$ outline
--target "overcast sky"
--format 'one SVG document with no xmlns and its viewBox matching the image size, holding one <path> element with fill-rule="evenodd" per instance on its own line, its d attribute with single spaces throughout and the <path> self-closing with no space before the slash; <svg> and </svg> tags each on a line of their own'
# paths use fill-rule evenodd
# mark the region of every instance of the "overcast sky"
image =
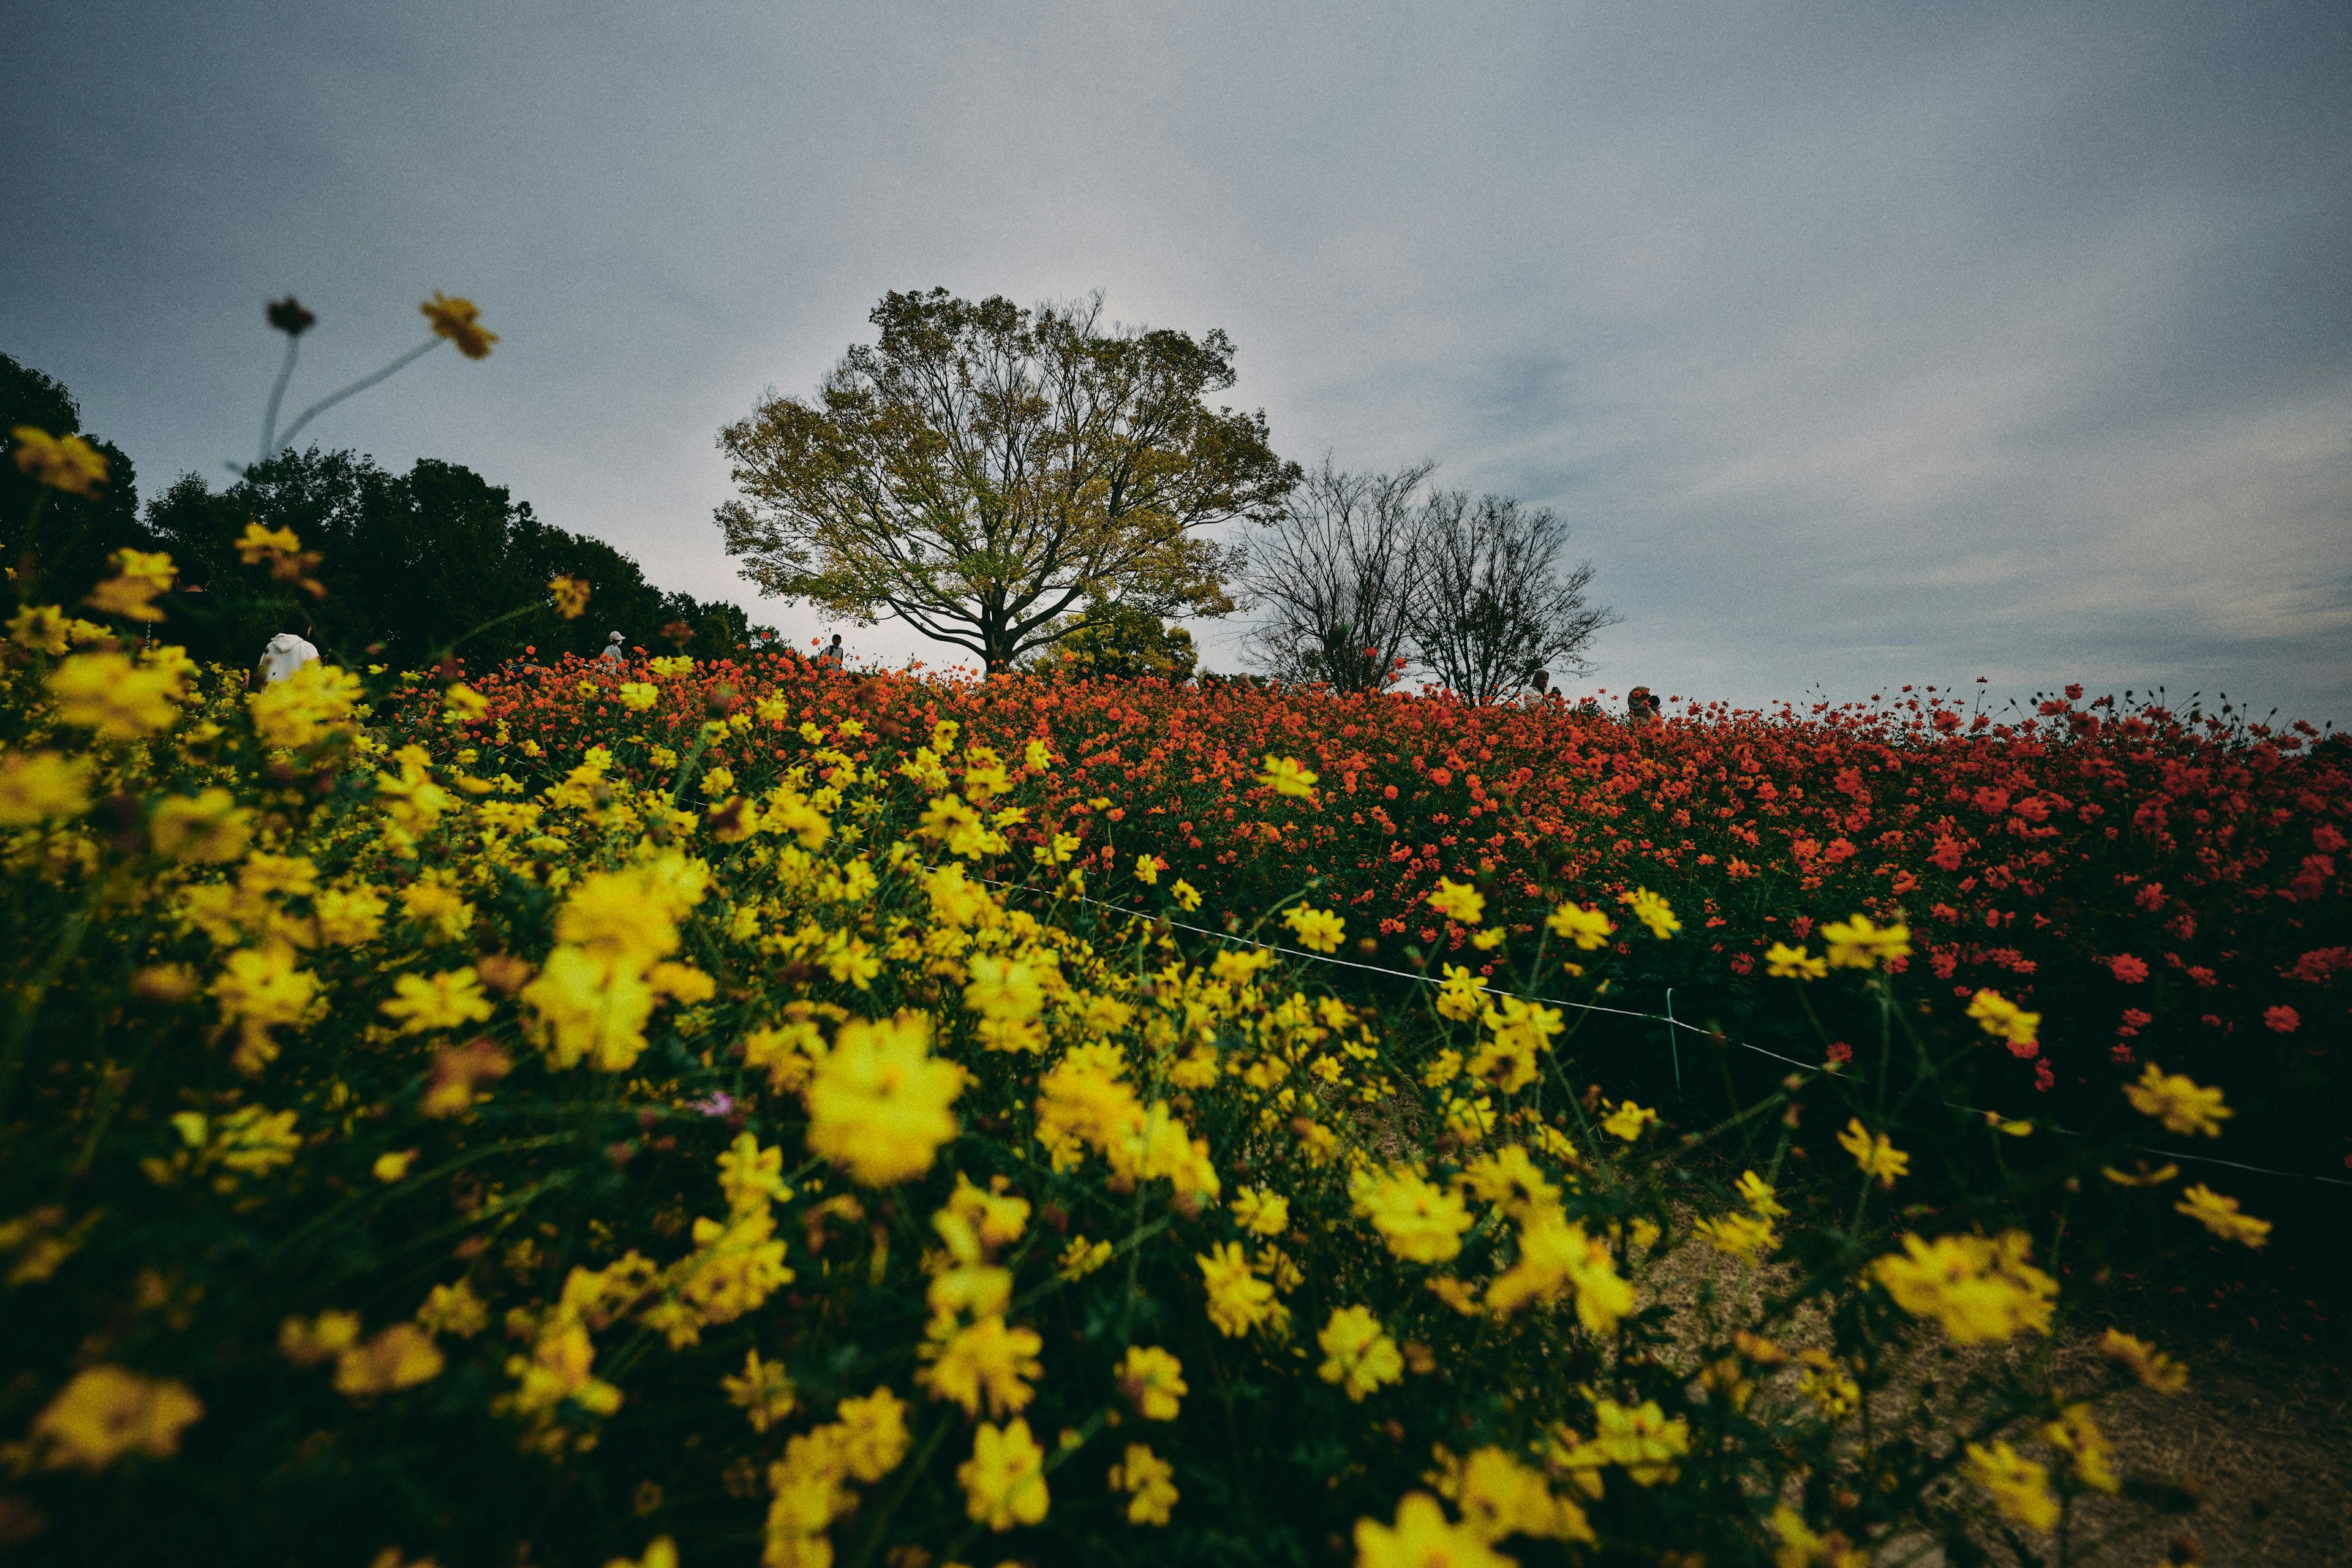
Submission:
<svg viewBox="0 0 2352 1568">
<path fill-rule="evenodd" d="M 890 288 L 1044 299 L 1102 289 L 1121 321 L 1233 334 L 1242 405 L 1265 408 L 1285 455 L 1371 468 L 1436 458 L 1442 481 L 1559 509 L 1623 623 L 1602 635 L 1593 686 L 1735 698 L 1865 696 L 1908 681 L 2217 689 L 2318 720 L 2352 721 L 2352 5 L 2234 4 L 1328 5 L 529 4 L 0 4 L 10 54 L 0 104 L 0 349 L 60 378 L 138 465 L 145 491 L 250 452 L 279 348 L 260 305 L 290 289 L 317 311 L 294 406 L 417 339 L 416 301 L 436 288 L 475 299 L 502 342 L 481 363 L 443 351 L 312 427 L 321 444 L 469 464 L 554 521 L 633 552 L 658 584 L 737 601 L 799 636 L 821 629 L 806 608 L 757 602 L 721 549 L 710 510 L 730 492 L 714 433 L 769 389 L 808 393 Z M 900 628 L 849 631 L 854 646 L 893 661 L 919 644 Z M 1232 622 L 1200 628 L 1213 667 L 1242 663 Z"/>
</svg>

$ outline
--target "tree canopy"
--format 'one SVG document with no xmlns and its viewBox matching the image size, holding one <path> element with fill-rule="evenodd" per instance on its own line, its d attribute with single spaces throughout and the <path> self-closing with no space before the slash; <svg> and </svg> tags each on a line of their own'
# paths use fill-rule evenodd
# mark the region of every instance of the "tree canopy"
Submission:
<svg viewBox="0 0 2352 1568">
<path fill-rule="evenodd" d="M 1234 607 L 1225 587 L 1239 558 L 1199 531 L 1218 522 L 1268 514 L 1299 473 L 1273 453 L 1264 416 L 1210 406 L 1204 398 L 1234 384 L 1234 348 L 1225 334 L 1105 326 L 1100 299 L 1024 310 L 1000 296 L 971 303 L 938 289 L 887 295 L 870 315 L 880 341 L 852 347 L 811 400 L 775 395 L 719 434 L 740 496 L 717 510 L 729 549 L 764 594 L 802 600 L 866 625 L 888 614 L 1001 669 L 1057 636 L 1056 621 L 1081 601 L 1115 601 L 1147 615 L 1222 615 Z"/>
<path fill-rule="evenodd" d="M 596 653 L 617 628 L 631 644 L 661 647 L 663 627 L 681 622 L 693 633 L 688 651 L 730 649 L 743 638 L 744 614 L 731 604 L 705 604 L 648 584 L 635 562 L 606 543 L 545 524 L 505 489 L 458 465 L 425 458 L 397 476 L 365 456 L 312 448 L 257 464 L 227 489 L 213 491 L 198 475 L 186 475 L 150 504 L 147 530 L 179 566 L 183 582 L 209 591 L 173 595 L 173 635 L 200 657 L 247 663 L 274 633 L 312 626 L 312 641 L 343 659 L 415 665 L 477 626 L 527 605 L 531 610 L 466 643 L 458 651 L 472 664 L 492 663 L 524 654 Z M 328 592 L 318 600 L 240 559 L 235 544 L 249 522 L 290 530 L 323 560 L 314 575 Z M 567 622 L 551 605 L 547 584 L 559 574 L 584 578 L 593 589 L 587 617 Z"/>
<path fill-rule="evenodd" d="M 123 547 L 153 548 L 139 519 L 137 483 L 132 460 L 117 447 L 83 430 L 79 405 L 61 383 L 0 353 L 0 435 L 14 448 L 13 429 L 28 426 L 52 436 L 82 435 L 107 461 L 107 478 L 92 497 L 49 490 L 31 537 L 26 532 L 44 489 L 13 460 L 0 459 L 0 556 L 20 572 L 37 574 L 33 587 L 48 600 L 77 604 L 107 571 L 107 555 Z"/>
</svg>

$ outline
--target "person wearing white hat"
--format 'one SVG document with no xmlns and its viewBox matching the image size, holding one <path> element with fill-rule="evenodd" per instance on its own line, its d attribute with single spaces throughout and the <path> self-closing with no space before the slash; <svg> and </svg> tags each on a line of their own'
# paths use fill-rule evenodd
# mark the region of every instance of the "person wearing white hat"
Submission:
<svg viewBox="0 0 2352 1568">
<path fill-rule="evenodd" d="M 623 650 L 624 634 L 616 629 L 610 634 L 607 646 L 599 657 L 601 660 L 618 664 L 625 662 L 625 656 Z"/>
</svg>

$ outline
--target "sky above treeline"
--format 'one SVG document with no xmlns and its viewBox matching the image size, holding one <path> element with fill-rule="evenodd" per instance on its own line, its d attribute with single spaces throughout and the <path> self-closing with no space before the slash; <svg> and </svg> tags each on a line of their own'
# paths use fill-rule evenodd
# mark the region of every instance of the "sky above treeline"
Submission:
<svg viewBox="0 0 2352 1568">
<path fill-rule="evenodd" d="M 109 3 L 5 7 L 0 349 L 60 379 L 138 465 L 144 491 L 250 454 L 282 342 L 262 323 L 263 300 L 292 291 L 318 313 L 291 407 L 415 342 L 430 290 L 472 297 L 502 342 L 484 363 L 444 352 L 320 419 L 306 441 L 469 465 L 564 526 L 632 552 L 661 585 L 736 602 L 802 638 L 834 628 L 737 579 L 709 514 L 731 491 L 714 436 L 769 390 L 809 394 L 893 288 L 1039 300 L 1101 289 L 1120 321 L 1231 333 L 1240 351 L 1235 405 L 1264 408 L 1284 455 L 1374 468 L 1434 458 L 1440 483 L 1556 508 L 1619 614 L 1580 690 L 1631 687 L 1743 701 L 1889 693 L 1903 683 L 2197 690 L 2342 724 L 2352 713 L 2352 11 L 2336 5 L 1100 5 Z M 872 658 L 956 656 L 888 626 L 845 631 Z M 1244 667 L 1239 618 L 1195 626 L 1211 668 Z"/>
</svg>

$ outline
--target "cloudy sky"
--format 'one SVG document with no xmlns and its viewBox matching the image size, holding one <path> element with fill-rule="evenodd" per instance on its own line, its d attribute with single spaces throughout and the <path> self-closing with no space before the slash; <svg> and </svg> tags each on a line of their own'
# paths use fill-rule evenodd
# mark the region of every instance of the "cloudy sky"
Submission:
<svg viewBox="0 0 2352 1568">
<path fill-rule="evenodd" d="M 480 364 L 445 351 L 313 426 L 322 444 L 470 464 L 557 522 L 630 550 L 664 585 L 748 602 L 709 518 L 730 489 L 713 434 L 770 388 L 804 393 L 853 341 L 883 290 L 934 286 L 1031 300 L 1101 289 L 1122 321 L 1232 333 L 1241 351 L 1236 403 L 1265 408 L 1286 454 L 1375 468 L 1434 458 L 1447 484 L 1515 494 L 1568 515 L 1623 623 L 1603 635 L 1592 686 L 1737 698 L 1864 697 L 1906 681 L 2190 689 L 2352 721 L 2352 14 L 2340 5 L 1003 5 L 120 3 L 0 4 L 11 56 L 0 178 L 0 349 L 63 379 L 149 489 L 250 451 L 279 345 L 260 303 L 291 289 L 320 313 L 293 402 L 372 367 L 420 334 L 415 302 L 435 288 L 475 298 L 503 342 Z M 1238 626 L 1202 627 L 1212 666 L 1239 667 Z M 888 626 L 849 636 L 893 660 L 919 643 Z M 754 614 L 807 636 L 814 615 L 770 601 Z"/>
</svg>

